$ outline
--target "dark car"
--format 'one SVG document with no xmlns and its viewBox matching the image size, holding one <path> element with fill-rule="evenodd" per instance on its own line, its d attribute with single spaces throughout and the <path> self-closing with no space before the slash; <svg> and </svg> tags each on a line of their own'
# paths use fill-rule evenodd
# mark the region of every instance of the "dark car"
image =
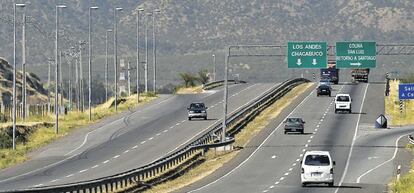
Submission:
<svg viewBox="0 0 414 193">
<path fill-rule="evenodd" d="M 193 118 L 204 118 L 202 119 L 207 120 L 207 108 L 204 103 L 198 102 L 194 103 L 191 103 L 189 107 L 187 108 L 188 112 L 188 120 L 191 120 Z"/>
<path fill-rule="evenodd" d="M 331 87 L 327 85 L 321 84 L 323 85 L 319 85 L 317 88 L 317 96 L 324 95 L 329 95 L 327 96 L 331 97 Z"/>
<path fill-rule="evenodd" d="M 302 135 L 304 132 L 304 127 L 305 121 L 302 120 L 302 118 L 290 117 L 292 118 L 287 118 L 284 122 L 285 126 L 285 130 L 284 133 L 287 134 L 289 132 L 300 132 Z"/>
</svg>

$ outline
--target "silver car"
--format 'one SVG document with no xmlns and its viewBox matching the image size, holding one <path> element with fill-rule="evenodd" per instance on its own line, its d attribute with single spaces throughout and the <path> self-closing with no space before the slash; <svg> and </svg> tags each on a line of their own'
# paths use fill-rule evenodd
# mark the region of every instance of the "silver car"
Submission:
<svg viewBox="0 0 414 193">
<path fill-rule="evenodd" d="M 204 105 L 206 104 L 199 102 L 195 102 L 197 103 L 191 103 L 189 107 L 187 108 L 188 112 L 188 120 L 191 120 L 193 118 L 204 118 L 202 119 L 207 120 L 207 110 L 208 108 Z"/>
</svg>

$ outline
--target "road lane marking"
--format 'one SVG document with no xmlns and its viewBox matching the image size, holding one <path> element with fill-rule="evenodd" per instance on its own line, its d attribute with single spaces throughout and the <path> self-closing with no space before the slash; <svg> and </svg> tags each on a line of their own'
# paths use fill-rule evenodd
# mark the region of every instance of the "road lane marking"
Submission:
<svg viewBox="0 0 414 193">
<path fill-rule="evenodd" d="M 74 176 L 74 174 L 69 174 L 71 175 L 64 176 L 67 178 Z"/>
<path fill-rule="evenodd" d="M 287 173 L 283 174 L 286 176 L 289 175 L 288 171 Z"/>
<path fill-rule="evenodd" d="M 160 136 L 161 134 L 162 133 L 157 133 L 156 136 Z"/>
<path fill-rule="evenodd" d="M 176 123 L 176 126 L 179 126 L 180 124 L 181 123 Z"/>
<path fill-rule="evenodd" d="M 162 131 L 165 133 L 169 131 L 167 130 Z"/>
<path fill-rule="evenodd" d="M 138 146 L 139 145 L 135 145 L 132 149 L 136 149 Z"/>
<path fill-rule="evenodd" d="M 292 171 L 293 169 L 294 168 L 290 168 L 289 171 Z"/>
<path fill-rule="evenodd" d="M 302 149 L 302 152 L 305 152 L 306 150 L 307 149 Z"/>
<path fill-rule="evenodd" d="M 402 135 L 398 138 L 397 139 L 395 142 L 395 148 L 393 156 L 388 160 L 367 171 L 357 178 L 356 182 L 359 183 L 360 183 L 361 178 L 368 174 L 369 173 L 382 166 L 389 162 L 390 162 L 395 159 L 396 156 L 398 151 L 398 143 L 401 138 L 407 135 L 408 134 L 403 134 L 405 135 Z"/>
<path fill-rule="evenodd" d="M 286 178 L 282 177 L 281 176 L 280 181 L 282 181 Z"/>
<path fill-rule="evenodd" d="M 312 136 L 314 135 L 310 136 L 311 140 L 314 136 Z"/>
<path fill-rule="evenodd" d="M 312 140 L 309 139 L 307 142 L 310 143 Z"/>
<path fill-rule="evenodd" d="M 276 155 L 274 155 L 270 158 L 275 159 L 276 157 Z"/>
<path fill-rule="evenodd" d="M 49 182 L 53 183 L 59 181 L 61 179 L 56 179 Z"/>
<path fill-rule="evenodd" d="M 172 129 L 176 126 L 171 126 L 168 128 Z M 164 132 L 166 131 L 165 129 Z"/>
<path fill-rule="evenodd" d="M 125 150 L 123 153 L 125 154 L 129 152 L 131 150 Z"/>
<path fill-rule="evenodd" d="M 308 144 L 305 144 L 305 147 L 308 147 Z"/>
<path fill-rule="evenodd" d="M 104 164 L 108 163 L 110 160 L 105 160 L 107 161 L 101 162 Z"/>
<path fill-rule="evenodd" d="M 319 128 L 321 126 L 319 124 L 315 127 Z"/>
<path fill-rule="evenodd" d="M 346 163 L 344 170 L 344 171 L 340 180 L 340 182 L 337 189 L 336 188 L 335 193 L 338 193 L 339 189 L 341 186 L 345 178 L 345 176 L 347 173 L 351 156 L 352 154 L 358 129 L 361 116 L 361 114 L 359 114 L 356 126 L 354 132 L 354 134 L 350 149 Z M 370 83 L 368 83 L 365 89 L 364 95 L 363 98 L 359 112 L 363 112 L 362 111 L 364 104 L 368 88 L 369 84 Z"/>
<path fill-rule="evenodd" d="M 147 142 L 146 141 L 143 141 L 139 144 L 143 144 Z"/>
<path fill-rule="evenodd" d="M 152 137 L 148 139 L 150 141 L 154 138 Z"/>
<path fill-rule="evenodd" d="M 87 169 L 86 169 L 79 171 L 79 173 L 82 173 L 87 171 Z"/>
<path fill-rule="evenodd" d="M 264 190 L 263 193 L 269 192 L 268 191 L 268 190 Z"/>
<path fill-rule="evenodd" d="M 292 166 L 296 166 L 297 164 L 298 163 L 293 163 Z"/>
<path fill-rule="evenodd" d="M 112 158 L 116 159 L 121 156 L 119 155 L 117 155 Z"/>
<path fill-rule="evenodd" d="M 296 162 L 300 161 L 300 159 L 296 159 Z"/>
<path fill-rule="evenodd" d="M 275 182 L 275 185 L 277 185 L 281 182 L 277 181 L 279 182 Z"/>
<path fill-rule="evenodd" d="M 182 120 L 181 123 L 183 123 L 187 120 Z"/>
<path fill-rule="evenodd" d="M 43 184 L 38 184 L 36 185 L 34 186 L 36 187 L 43 186 Z"/>
<path fill-rule="evenodd" d="M 274 187 L 273 185 L 268 188 L 272 189 L 274 188 Z"/>
<path fill-rule="evenodd" d="M 91 168 L 93 169 L 99 167 L 99 165 L 96 165 Z"/>
</svg>

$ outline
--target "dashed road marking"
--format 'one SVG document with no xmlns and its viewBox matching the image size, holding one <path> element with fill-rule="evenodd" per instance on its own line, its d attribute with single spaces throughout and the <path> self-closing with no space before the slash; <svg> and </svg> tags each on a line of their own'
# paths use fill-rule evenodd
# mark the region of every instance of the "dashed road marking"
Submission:
<svg viewBox="0 0 414 193">
<path fill-rule="evenodd" d="M 308 147 L 308 144 L 305 144 L 305 147 Z"/>
<path fill-rule="evenodd" d="M 105 160 L 107 161 L 101 162 L 104 164 L 108 163 L 110 160 Z"/>
<path fill-rule="evenodd" d="M 82 173 L 87 171 L 87 169 L 86 169 L 79 171 L 79 173 Z"/>
<path fill-rule="evenodd" d="M 91 168 L 93 169 L 99 167 L 99 165 L 96 165 Z"/>
<path fill-rule="evenodd" d="M 162 131 L 165 133 L 169 131 L 167 130 Z"/>
<path fill-rule="evenodd" d="M 280 181 L 282 181 L 286 178 L 282 177 L 281 176 Z"/>
<path fill-rule="evenodd" d="M 307 142 L 310 143 L 312 140 L 309 139 Z"/>
<path fill-rule="evenodd" d="M 138 146 L 139 145 L 135 145 L 132 149 L 136 149 Z"/>
<path fill-rule="evenodd" d="M 298 163 L 293 163 L 292 166 L 296 166 L 297 164 Z"/>
<path fill-rule="evenodd" d="M 314 135 L 310 136 L 311 140 L 314 136 L 312 136 Z"/>
<path fill-rule="evenodd" d="M 67 178 L 74 176 L 74 174 L 69 174 L 71 175 L 64 176 Z"/>
<path fill-rule="evenodd" d="M 56 179 L 49 182 L 53 183 L 60 180 L 61 179 Z"/>
<path fill-rule="evenodd" d="M 281 182 L 275 182 L 275 185 L 277 185 Z"/>
<path fill-rule="evenodd" d="M 274 188 L 274 187 L 273 185 L 268 188 L 272 189 Z"/>
<path fill-rule="evenodd" d="M 129 150 L 125 150 L 123 153 L 125 154 L 129 152 Z"/>
<path fill-rule="evenodd" d="M 156 136 L 160 136 L 161 134 L 162 133 L 157 133 Z"/>
<path fill-rule="evenodd" d="M 275 159 L 276 157 L 276 155 L 274 155 L 270 158 Z"/>
<path fill-rule="evenodd" d="M 115 159 L 121 156 L 119 155 L 117 155 L 113 157 Z"/>
<path fill-rule="evenodd" d="M 290 168 L 289 171 L 292 171 L 293 169 L 294 168 Z"/>
<path fill-rule="evenodd" d="M 154 138 L 152 137 L 148 139 L 150 141 Z"/>
</svg>

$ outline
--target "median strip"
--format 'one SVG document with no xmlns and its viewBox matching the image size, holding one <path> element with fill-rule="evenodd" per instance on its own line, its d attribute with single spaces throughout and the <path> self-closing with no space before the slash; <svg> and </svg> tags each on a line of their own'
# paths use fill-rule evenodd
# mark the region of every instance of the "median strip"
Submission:
<svg viewBox="0 0 414 193">
<path fill-rule="evenodd" d="M 214 172 L 236 156 L 239 151 L 235 150 L 234 151 L 222 152 L 208 151 L 205 155 L 200 158 L 201 163 L 177 178 L 153 187 L 146 191 L 147 193 L 164 192 L 171 192 L 182 188 L 199 180 L 200 180 Z M 242 147 L 246 146 L 253 137 L 269 124 L 271 120 L 277 117 L 293 100 L 311 87 L 313 83 L 308 83 L 297 86 L 262 112 L 234 137 L 237 139 L 234 145 Z"/>
</svg>

